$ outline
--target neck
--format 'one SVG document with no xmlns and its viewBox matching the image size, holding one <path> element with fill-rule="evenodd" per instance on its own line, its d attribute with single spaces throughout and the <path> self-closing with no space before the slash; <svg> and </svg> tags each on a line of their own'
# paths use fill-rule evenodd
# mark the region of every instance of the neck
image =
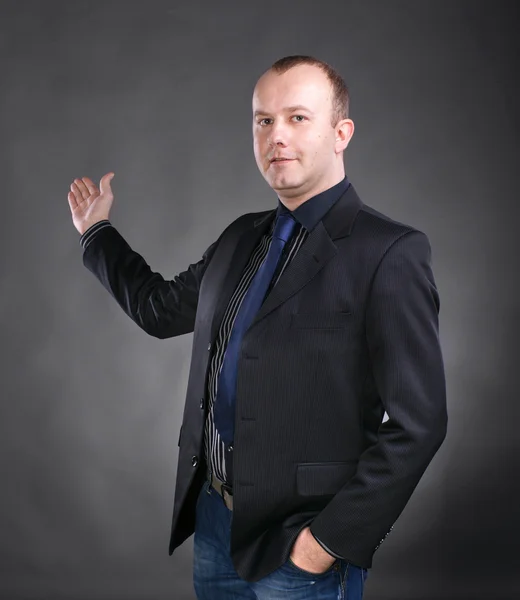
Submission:
<svg viewBox="0 0 520 600">
<path fill-rule="evenodd" d="M 279 200 L 288 210 L 293 211 L 299 206 L 311 198 L 329 189 L 344 179 L 345 173 L 343 169 L 343 172 L 338 174 L 334 177 L 309 191 L 298 195 L 286 194 L 278 194 Z"/>
</svg>

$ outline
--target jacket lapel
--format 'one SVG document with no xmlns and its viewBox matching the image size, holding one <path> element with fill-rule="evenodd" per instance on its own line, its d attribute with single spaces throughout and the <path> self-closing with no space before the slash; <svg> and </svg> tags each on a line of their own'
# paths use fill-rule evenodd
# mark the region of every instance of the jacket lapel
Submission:
<svg viewBox="0 0 520 600">
<path fill-rule="evenodd" d="M 319 222 L 306 239 L 294 257 L 285 269 L 277 283 L 266 298 L 251 324 L 252 326 L 305 286 L 337 253 L 337 248 L 328 235 L 324 227 L 323 222 Z"/>
<path fill-rule="evenodd" d="M 336 254 L 338 250 L 334 240 L 350 235 L 354 222 L 362 203 L 354 189 L 352 184 L 311 232 L 285 270 L 277 283 L 268 295 L 251 324 L 251 327 L 296 293 L 315 277 Z"/>
<path fill-rule="evenodd" d="M 251 327 L 305 286 L 337 254 L 338 250 L 334 240 L 350 235 L 356 217 L 362 204 L 352 184 L 333 206 L 311 232 L 292 260 L 285 269 L 276 285 L 268 295 L 251 324 Z M 238 242 L 231 238 L 228 243 L 236 245 L 219 293 L 212 321 L 210 340 L 214 340 L 226 309 L 252 253 L 270 225 L 276 213 L 276 208 L 255 220 L 251 225 L 247 225 L 238 232 Z"/>
<path fill-rule="evenodd" d="M 238 238 L 238 242 L 234 239 L 229 239 L 228 243 L 233 245 L 235 249 L 232 253 L 227 272 L 224 278 L 216 304 L 211 327 L 211 340 L 215 339 L 217 332 L 226 309 L 237 286 L 252 253 L 262 237 L 268 229 L 277 210 L 275 209 L 254 220 L 252 224 L 246 225 L 237 234 Z"/>
</svg>

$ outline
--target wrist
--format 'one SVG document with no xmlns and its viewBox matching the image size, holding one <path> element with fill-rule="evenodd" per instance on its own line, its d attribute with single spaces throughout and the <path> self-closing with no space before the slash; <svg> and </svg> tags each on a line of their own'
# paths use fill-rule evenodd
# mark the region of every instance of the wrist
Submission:
<svg viewBox="0 0 520 600">
<path fill-rule="evenodd" d="M 90 222 L 83 224 L 79 229 L 79 231 L 80 235 L 84 235 L 90 228 L 99 223 L 103 221 L 109 221 L 108 217 L 104 218 L 100 218 Z"/>
<path fill-rule="evenodd" d="M 314 552 L 315 556 L 320 557 L 327 557 L 333 559 L 335 557 L 329 553 L 317 539 L 311 531 L 309 526 L 306 533 L 309 539 L 312 540 L 312 545 Z"/>
</svg>

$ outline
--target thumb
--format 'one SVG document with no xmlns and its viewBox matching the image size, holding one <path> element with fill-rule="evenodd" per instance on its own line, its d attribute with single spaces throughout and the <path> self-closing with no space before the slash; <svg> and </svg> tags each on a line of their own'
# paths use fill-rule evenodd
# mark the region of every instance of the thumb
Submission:
<svg viewBox="0 0 520 600">
<path fill-rule="evenodd" d="M 110 183 L 114 176 L 114 172 L 111 172 L 106 174 L 101 178 L 100 183 L 100 188 L 101 194 L 112 193 Z"/>
</svg>

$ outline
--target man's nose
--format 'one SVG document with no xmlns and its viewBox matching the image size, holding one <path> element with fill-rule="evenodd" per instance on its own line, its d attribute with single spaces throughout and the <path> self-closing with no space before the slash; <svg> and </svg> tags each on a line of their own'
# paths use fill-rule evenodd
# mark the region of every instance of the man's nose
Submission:
<svg viewBox="0 0 520 600">
<path fill-rule="evenodd" d="M 271 127 L 270 134 L 268 140 L 272 146 L 280 145 L 285 146 L 287 142 L 287 132 L 284 126 L 280 124 L 275 124 Z"/>
</svg>

